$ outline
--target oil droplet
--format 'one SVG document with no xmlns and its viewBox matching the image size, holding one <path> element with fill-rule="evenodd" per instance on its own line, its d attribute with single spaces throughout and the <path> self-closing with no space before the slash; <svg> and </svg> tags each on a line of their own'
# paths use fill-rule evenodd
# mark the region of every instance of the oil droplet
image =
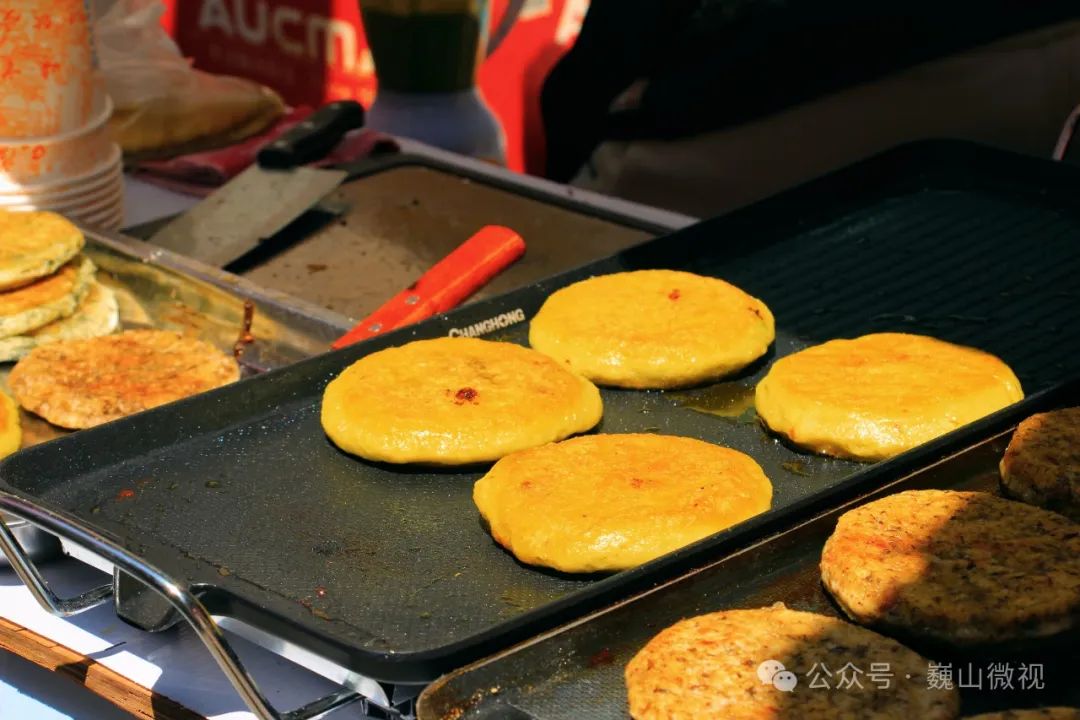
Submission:
<svg viewBox="0 0 1080 720">
<path fill-rule="evenodd" d="M 673 396 L 682 406 L 695 411 L 720 417 L 731 420 L 735 420 L 754 407 L 754 387 L 736 383 L 720 383 L 703 389 L 673 394 Z"/>
<path fill-rule="evenodd" d="M 220 487 L 220 482 L 213 480 L 209 480 L 205 482 L 205 487 L 213 489 Z"/>
</svg>

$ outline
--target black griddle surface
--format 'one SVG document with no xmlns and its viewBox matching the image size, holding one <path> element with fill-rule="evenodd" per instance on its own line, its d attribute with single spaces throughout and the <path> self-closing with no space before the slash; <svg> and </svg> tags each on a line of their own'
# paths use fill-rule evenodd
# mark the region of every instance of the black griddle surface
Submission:
<svg viewBox="0 0 1080 720">
<path fill-rule="evenodd" d="M 898 479 L 882 491 L 855 499 L 850 505 L 837 507 L 741 553 L 722 558 L 663 587 L 519 647 L 446 676 L 429 687 L 420 700 L 418 720 L 576 720 L 587 707 L 589 720 L 625 720 L 629 718 L 624 670 L 628 662 L 661 630 L 685 618 L 726 609 L 767 607 L 779 601 L 794 609 L 843 617 L 821 584 L 819 566 L 822 548 L 843 511 L 886 494 L 928 488 L 997 492 L 999 485 L 998 465 L 1015 424 L 1032 413 L 1080 404 L 1080 381 L 1030 399 L 985 421 L 971 444 L 954 443 L 955 454 L 942 462 Z M 959 687 L 963 716 L 1013 708 L 1080 704 L 1080 688 L 1072 673 L 1079 652 L 1074 631 L 1068 643 L 1033 643 L 1022 651 L 988 647 L 958 653 L 923 645 L 911 638 L 897 638 L 940 666 L 948 665 L 951 680 Z M 774 717 L 799 718 L 803 693 L 825 691 L 807 687 L 813 677 L 808 667 L 788 667 L 798 675 L 799 685 L 791 696 L 777 692 Z M 875 659 L 821 657 L 834 674 L 848 660 L 855 666 L 865 687 L 874 688 L 867 676 Z M 1010 685 L 991 685 L 988 671 L 992 664 L 1011 669 Z M 1040 666 L 1042 687 L 1035 688 L 1034 676 L 1020 684 L 1021 665 Z M 760 663 L 763 658 L 746 658 L 747 662 Z"/>
<path fill-rule="evenodd" d="M 777 318 L 778 340 L 770 359 L 812 342 L 878 330 L 925 332 L 995 352 L 1016 370 L 1029 393 L 1066 374 L 1080 352 L 1076 274 L 1080 269 L 1080 178 L 1075 170 L 964 145 L 929 144 L 901 149 L 751 208 L 646 244 L 599 263 L 376 340 L 19 454 L 0 466 L 2 488 L 60 510 L 112 536 L 175 577 L 198 586 L 212 611 L 234 615 L 379 679 L 420 682 L 701 563 L 800 513 L 845 486 L 882 483 L 891 474 L 934 459 L 932 448 L 868 467 L 797 453 L 769 437 L 752 421 L 716 417 L 686 408 L 688 397 L 654 392 L 604 391 L 604 432 L 652 431 L 692 436 L 735 447 L 756 457 L 776 486 L 773 512 L 636 570 L 605 577 L 574 577 L 523 567 L 491 541 L 471 501 L 471 488 L 480 471 L 432 473 L 369 464 L 340 453 L 323 435 L 317 418 L 321 393 L 327 381 L 362 355 L 419 337 L 435 337 L 519 307 L 530 318 L 550 291 L 591 274 L 643 267 L 673 267 L 722 276 L 768 302 Z M 527 329 L 523 323 L 490 337 L 523 343 Z M 765 370 L 764 363 L 734 383 L 748 389 Z M 714 389 L 689 392 L 690 400 Z"/>
</svg>

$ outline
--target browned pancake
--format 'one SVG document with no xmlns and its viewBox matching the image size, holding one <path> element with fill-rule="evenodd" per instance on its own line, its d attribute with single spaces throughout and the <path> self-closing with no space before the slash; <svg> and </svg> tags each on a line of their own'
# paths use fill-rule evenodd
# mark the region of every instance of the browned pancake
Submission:
<svg viewBox="0 0 1080 720">
<path fill-rule="evenodd" d="M 1031 506 L 979 492 L 920 490 L 893 494 L 843 514 L 822 553 L 821 572 L 823 583 L 847 614 L 860 623 L 960 647 L 990 645 L 1053 635 L 1075 626 L 1080 610 L 1080 528 L 1065 517 Z"/>
<path fill-rule="evenodd" d="M 236 361 L 205 342 L 187 337 L 175 332 L 155 330 L 133 330 L 114 335 L 82 340 L 57 342 L 34 349 L 11 370 L 8 383 L 17 401 L 26 409 L 61 427 L 82 428 L 94 426 L 233 382 L 240 376 Z"/>
<path fill-rule="evenodd" d="M 1065 515 L 1076 521 L 1080 521 L 1080 406 L 1033 415 L 1021 422 L 1014 434 L 1000 464 L 1000 473 L 1005 493 L 1012 497 Z"/>
<path fill-rule="evenodd" d="M 982 714 L 975 716 L 968 716 L 966 720 L 1080 720 L 1080 708 L 1055 707 L 1053 708 L 1042 708 L 1009 710 Z"/>
<path fill-rule="evenodd" d="M 625 670 L 631 716 L 636 720 L 773 720 L 784 717 L 805 720 L 833 720 L 837 718 L 867 720 L 947 720 L 958 715 L 958 697 L 954 690 L 928 689 L 927 660 L 895 641 L 832 617 L 787 609 L 781 604 L 767 608 L 723 611 L 683 620 L 658 634 L 630 662 Z M 862 674 L 860 684 L 840 687 L 839 671 L 850 661 Z M 870 680 L 871 663 L 887 666 L 891 675 L 888 688 Z M 828 688 L 809 686 L 824 676 L 822 662 L 833 676 Z"/>
</svg>

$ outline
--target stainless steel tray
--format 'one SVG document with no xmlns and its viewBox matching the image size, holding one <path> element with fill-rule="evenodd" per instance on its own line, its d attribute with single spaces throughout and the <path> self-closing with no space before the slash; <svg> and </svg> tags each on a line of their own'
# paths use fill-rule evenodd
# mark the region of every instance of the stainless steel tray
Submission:
<svg viewBox="0 0 1080 720">
<path fill-rule="evenodd" d="M 228 352 L 239 337 L 247 301 L 254 306 L 252 334 L 256 340 L 243 353 L 247 366 L 271 370 L 326 351 L 330 343 L 348 329 L 351 324 L 346 317 L 276 291 L 265 289 L 236 276 L 133 239 L 83 229 L 87 238 L 85 252 L 99 268 L 98 279 L 115 291 L 119 302 L 122 327 L 152 327 L 176 329 L 199 337 Z M 35 560 L 56 556 L 58 544 L 28 523 L 3 515 L 27 552 Z M 20 409 L 24 449 L 68 433 Z M 0 386 L 6 391 L 6 380 L 12 363 L 0 363 Z M 8 565 L 7 557 L 0 552 L 0 566 Z"/>
</svg>

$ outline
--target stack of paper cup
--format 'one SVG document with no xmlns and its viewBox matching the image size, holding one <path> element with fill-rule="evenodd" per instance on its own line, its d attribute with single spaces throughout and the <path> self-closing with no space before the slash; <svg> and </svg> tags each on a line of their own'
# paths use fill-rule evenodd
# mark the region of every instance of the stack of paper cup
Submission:
<svg viewBox="0 0 1080 720">
<path fill-rule="evenodd" d="M 93 51 L 92 24 L 85 0 L 0 0 L 0 208 L 11 210 L 51 210 L 87 224 L 114 230 L 122 223 L 123 203 L 122 159 L 120 149 L 111 141 L 107 124 L 113 108 L 96 71 Z"/>
</svg>

